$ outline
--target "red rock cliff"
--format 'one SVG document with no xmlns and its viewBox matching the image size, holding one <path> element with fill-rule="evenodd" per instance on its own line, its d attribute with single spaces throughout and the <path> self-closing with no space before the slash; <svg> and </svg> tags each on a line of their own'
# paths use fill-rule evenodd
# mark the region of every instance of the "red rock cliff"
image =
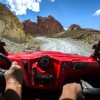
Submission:
<svg viewBox="0 0 100 100">
<path fill-rule="evenodd" d="M 25 20 L 23 23 L 24 27 L 25 28 L 23 28 L 26 34 L 33 34 L 33 35 L 38 33 L 39 32 L 38 27 L 39 27 L 37 23 L 33 22 L 32 22 L 29 20 Z"/>
<path fill-rule="evenodd" d="M 61 22 L 59 22 L 54 18 L 52 16 L 44 17 L 38 16 L 37 19 L 37 23 L 33 22 L 32 22 L 29 20 L 27 20 L 23 22 L 24 28 L 25 33 L 36 34 L 42 34 L 40 35 L 46 34 L 53 33 L 51 34 L 56 33 L 63 31 L 64 30 L 62 25 L 59 23 Z"/>
</svg>

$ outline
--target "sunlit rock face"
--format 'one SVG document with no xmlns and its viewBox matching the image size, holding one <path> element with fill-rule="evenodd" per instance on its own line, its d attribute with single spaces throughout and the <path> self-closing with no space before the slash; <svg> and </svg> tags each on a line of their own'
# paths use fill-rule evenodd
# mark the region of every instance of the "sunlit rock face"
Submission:
<svg viewBox="0 0 100 100">
<path fill-rule="evenodd" d="M 45 17 L 38 16 L 37 18 L 37 22 L 39 26 L 40 30 L 39 30 L 41 34 L 44 33 L 44 34 L 51 33 L 57 33 L 62 31 L 63 30 L 63 26 L 59 23 L 61 22 L 58 22 L 55 18 L 51 16 Z"/>
<path fill-rule="evenodd" d="M 2 36 L 10 39 L 17 42 L 17 41 L 20 42 L 24 42 L 26 40 L 26 36 L 23 30 L 23 25 L 18 19 L 6 6 L 1 3 L 0 4 L 0 36 Z"/>
<path fill-rule="evenodd" d="M 26 20 L 23 22 L 24 28 L 25 33 L 28 34 L 26 33 L 33 34 L 41 34 L 39 35 L 50 34 L 51 33 L 52 34 L 60 32 L 64 30 L 62 24 L 61 26 L 60 22 L 57 21 L 54 17 L 50 16 L 47 17 L 37 16 L 37 23 L 35 22 L 29 21 L 31 20 Z"/>
</svg>

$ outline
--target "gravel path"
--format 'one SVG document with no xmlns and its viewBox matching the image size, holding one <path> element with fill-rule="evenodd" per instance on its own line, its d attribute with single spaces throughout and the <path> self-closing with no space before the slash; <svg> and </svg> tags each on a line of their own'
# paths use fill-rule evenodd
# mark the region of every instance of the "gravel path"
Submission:
<svg viewBox="0 0 100 100">
<path fill-rule="evenodd" d="M 41 37 L 37 37 L 37 39 L 44 41 L 44 45 L 43 43 L 40 47 L 40 50 L 47 50 L 58 51 L 66 53 L 71 53 L 75 54 L 84 55 L 88 56 L 91 55 L 92 51 L 93 53 L 92 46 L 92 45 L 85 43 L 81 41 L 71 40 L 73 39 L 66 39 L 68 38 L 63 39 L 59 38 L 60 39 L 54 38 L 49 38 Z"/>
<path fill-rule="evenodd" d="M 7 51 L 12 53 L 15 52 L 31 51 L 44 50 L 59 51 L 65 53 L 72 53 L 82 55 L 87 55 L 87 56 L 91 55 L 92 51 L 93 53 L 92 46 L 92 45 L 85 43 L 81 41 L 74 40 L 66 38 L 51 38 L 41 37 L 38 37 L 34 38 L 30 39 L 32 40 L 25 42 L 27 43 L 20 43 L 22 44 L 16 43 L 6 39 L 2 39 L 2 42 L 3 40 L 6 44 L 6 47 L 5 47 Z"/>
</svg>

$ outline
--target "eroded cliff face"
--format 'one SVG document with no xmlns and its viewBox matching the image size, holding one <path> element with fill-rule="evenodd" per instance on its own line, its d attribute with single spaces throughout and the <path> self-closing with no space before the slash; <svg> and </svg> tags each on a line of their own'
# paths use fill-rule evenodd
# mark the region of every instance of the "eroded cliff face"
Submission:
<svg viewBox="0 0 100 100">
<path fill-rule="evenodd" d="M 6 37 L 14 41 L 23 42 L 26 40 L 26 36 L 23 30 L 23 25 L 13 13 L 7 8 L 4 4 L 0 3 L 0 36 Z"/>
<path fill-rule="evenodd" d="M 39 29 L 37 28 L 39 28 L 38 24 L 29 20 L 24 20 L 26 21 L 22 22 L 24 26 L 23 28 L 26 34 L 28 34 L 35 35 L 39 33 Z"/>
<path fill-rule="evenodd" d="M 43 35 L 52 34 L 60 32 L 64 30 L 62 24 L 61 26 L 60 22 L 57 21 L 54 17 L 50 16 L 47 17 L 37 16 L 37 23 L 35 22 L 29 21 L 31 20 L 26 20 L 23 22 L 24 28 L 25 33 L 27 34 L 27 33 L 35 35 L 38 34 Z"/>
<path fill-rule="evenodd" d="M 39 30 L 42 35 L 42 33 L 46 34 L 53 33 L 51 34 L 56 33 L 63 31 L 63 27 L 60 22 L 59 22 L 53 17 L 49 15 L 48 17 L 44 17 L 38 16 L 37 18 L 37 22 L 39 26 L 40 30 Z"/>
</svg>

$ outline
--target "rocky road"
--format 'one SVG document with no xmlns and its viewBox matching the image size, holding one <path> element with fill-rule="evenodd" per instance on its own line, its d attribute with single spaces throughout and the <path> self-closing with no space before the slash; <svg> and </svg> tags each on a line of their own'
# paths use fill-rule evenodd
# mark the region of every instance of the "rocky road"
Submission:
<svg viewBox="0 0 100 100">
<path fill-rule="evenodd" d="M 75 54 L 84 55 L 88 56 L 92 54 L 93 50 L 92 49 L 92 45 L 85 43 L 82 41 L 74 40 L 66 38 L 51 38 L 41 37 L 37 37 L 35 38 L 34 38 L 31 40 L 25 43 L 16 43 L 6 39 L 4 39 L 2 40 L 6 43 L 6 47 L 5 47 L 7 51 L 12 53 L 15 52 L 22 52 L 33 51 L 44 50 L 59 51 L 65 53 L 70 53 Z"/>
<path fill-rule="evenodd" d="M 44 41 L 44 45 L 43 43 L 40 47 L 40 50 L 45 50 L 58 51 L 66 53 L 70 53 L 75 54 L 84 55 L 88 56 L 92 54 L 93 50 L 92 49 L 92 45 L 85 43 L 81 41 L 78 41 L 66 38 L 65 39 L 63 38 L 64 39 L 60 38 L 51 38 L 41 37 L 37 37 L 37 39 Z"/>
</svg>

